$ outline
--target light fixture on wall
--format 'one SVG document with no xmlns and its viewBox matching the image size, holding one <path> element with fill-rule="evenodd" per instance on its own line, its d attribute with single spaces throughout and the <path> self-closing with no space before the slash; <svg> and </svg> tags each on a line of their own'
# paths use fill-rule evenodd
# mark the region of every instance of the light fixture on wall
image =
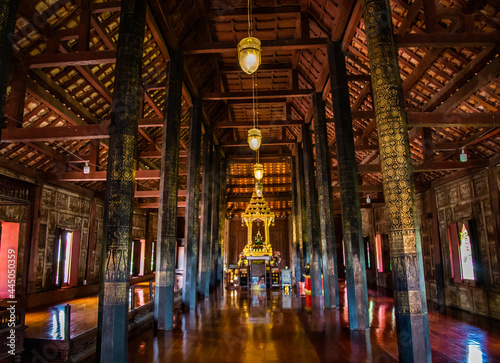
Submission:
<svg viewBox="0 0 500 363">
<path fill-rule="evenodd" d="M 256 72 L 261 62 L 261 44 L 260 40 L 252 36 L 252 8 L 249 0 L 247 6 L 248 22 L 248 37 L 244 38 L 239 42 L 237 47 L 238 51 L 238 58 L 239 64 L 241 68 L 244 72 L 248 74 L 252 74 Z"/>
<path fill-rule="evenodd" d="M 85 162 L 85 164 L 83 168 L 83 173 L 85 174 L 89 174 L 90 172 L 90 168 L 88 162 Z"/>
<path fill-rule="evenodd" d="M 467 152 L 466 154 L 464 147 L 463 149 L 462 147 L 461 152 L 459 156 L 459 160 L 462 162 L 466 162 L 468 159 L 468 157 Z"/>
<path fill-rule="evenodd" d="M 367 193 L 366 199 L 366 203 L 369 203 L 367 204 L 371 203 L 371 200 L 369 195 Z"/>
</svg>

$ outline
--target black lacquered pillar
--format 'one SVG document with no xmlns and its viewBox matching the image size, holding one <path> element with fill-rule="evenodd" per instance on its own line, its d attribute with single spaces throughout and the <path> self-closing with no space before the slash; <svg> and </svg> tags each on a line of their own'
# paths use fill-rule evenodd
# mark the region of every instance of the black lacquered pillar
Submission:
<svg viewBox="0 0 500 363">
<path fill-rule="evenodd" d="M 211 267 L 211 207 L 212 197 L 211 193 L 212 189 L 212 176 L 211 169 L 213 153 L 212 152 L 212 136 L 210 131 L 206 130 L 203 136 L 203 156 L 202 179 L 201 223 L 200 240 L 199 270 L 198 277 L 198 292 L 206 297 L 209 296 L 210 269 Z"/>
<path fill-rule="evenodd" d="M 392 270 L 395 293 L 396 322 L 398 341 L 399 358 L 401 362 L 431 362 L 431 355 L 429 329 L 424 279 L 420 232 L 418 224 L 414 183 L 407 128 L 407 118 L 404 108 L 404 101 L 397 55 L 394 42 L 392 19 L 389 2 L 385 0 L 364 0 L 364 21 L 369 53 L 376 120 L 377 126 L 386 211 L 386 220 L 391 250 Z"/>
<path fill-rule="evenodd" d="M 175 270 L 175 252 L 177 236 L 177 211 L 178 189 L 179 157 L 182 93 L 183 57 L 182 52 L 175 50 L 171 50 L 168 71 L 166 95 L 167 99 L 166 110 L 163 127 L 162 148 L 162 163 L 160 177 L 160 184 L 157 245 L 157 261 L 155 277 L 155 308 L 154 313 L 156 327 L 161 330 L 168 330 L 173 328 L 174 298 L 174 288 L 176 283 Z"/>
<path fill-rule="evenodd" d="M 331 89 L 335 127 L 341 203 L 343 236 L 344 240 L 346 267 L 346 281 L 348 300 L 350 330 L 369 329 L 369 323 L 365 255 L 363 239 L 357 168 L 354 141 L 345 58 L 339 42 L 328 44 L 328 57 L 330 72 Z"/>
<path fill-rule="evenodd" d="M 298 282 L 302 281 L 302 272 L 303 260 L 301 248 L 300 238 L 299 217 L 298 194 L 297 187 L 296 164 L 296 158 L 294 155 L 291 160 L 291 169 L 292 179 L 291 177 L 292 185 L 292 231 L 293 239 L 292 244 L 293 268 L 293 272 L 295 277 L 295 281 Z"/>
<path fill-rule="evenodd" d="M 220 178 L 221 166 L 220 147 L 216 146 L 213 151 L 214 157 L 212 167 L 212 201 L 211 208 L 212 206 L 211 219 L 211 255 L 210 288 L 214 289 L 216 285 L 216 281 L 219 247 L 219 219 L 220 197 Z"/>
<path fill-rule="evenodd" d="M 321 258 L 320 243 L 320 225 L 317 206 L 318 206 L 318 200 L 317 196 L 312 141 L 312 137 L 309 124 L 302 125 L 302 134 L 304 169 L 305 189 L 308 226 L 308 232 L 310 263 L 311 291 L 311 296 L 316 297 L 322 296 L 321 275 L 321 269 L 320 262 Z"/>
<path fill-rule="evenodd" d="M 227 161 L 224 159 L 222 159 L 221 164 L 220 186 L 219 209 L 219 232 L 218 245 L 219 243 L 217 258 L 217 281 L 222 283 L 223 279 L 223 263 L 224 265 L 223 257 L 224 247 L 225 225 L 227 206 L 226 194 L 227 192 Z"/>
<path fill-rule="evenodd" d="M 314 114 L 313 120 L 316 151 L 316 165 L 318 192 L 321 238 L 322 264 L 325 306 L 327 308 L 334 308 L 339 307 L 337 263 L 335 233 L 333 210 L 333 206 L 330 165 L 331 165 L 327 134 L 325 106 L 321 93 L 314 93 L 312 98 Z"/>
<path fill-rule="evenodd" d="M 129 290 L 130 252 L 133 211 L 138 121 L 140 113 L 140 103 L 142 92 L 142 53 L 144 37 L 146 4 L 141 0 L 123 0 L 122 5 L 114 89 L 114 99 L 111 118 L 107 173 L 104 229 L 103 254 L 101 270 L 101 283 L 99 297 L 97 358 L 102 362 L 125 362 L 127 358 Z"/>
<path fill-rule="evenodd" d="M 296 143 L 296 166 L 297 198 L 297 202 L 300 233 L 302 252 L 302 270 L 305 264 L 310 262 L 309 253 L 308 221 L 306 203 L 306 198 L 304 172 L 304 161 L 303 152 L 301 144 Z M 304 281 L 303 275 L 300 281 Z"/>
<path fill-rule="evenodd" d="M 12 49 L 12 45 L 18 6 L 18 0 L 2 0 L 0 4 L 0 84 L 0 138 L 2 130 L 5 126 L 4 113 L 4 109 L 8 79 L 9 68 L 11 63 L 10 60 Z"/>
<path fill-rule="evenodd" d="M 183 287 L 182 296 L 183 306 L 190 309 L 195 309 L 196 305 L 196 298 L 198 247 L 198 240 L 200 231 L 199 224 L 199 212 L 200 190 L 201 174 L 200 176 L 201 162 L 201 143 L 202 105 L 200 99 L 193 99 L 191 114 L 190 132 L 189 137 L 187 186 L 186 197 L 186 221 L 185 225 L 186 247 L 186 262 L 184 272 Z"/>
</svg>

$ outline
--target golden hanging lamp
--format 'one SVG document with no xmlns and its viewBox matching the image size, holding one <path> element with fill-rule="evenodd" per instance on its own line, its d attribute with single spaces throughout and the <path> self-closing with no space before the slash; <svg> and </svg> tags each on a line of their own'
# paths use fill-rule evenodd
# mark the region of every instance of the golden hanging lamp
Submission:
<svg viewBox="0 0 500 363">
<path fill-rule="evenodd" d="M 238 58 L 239 64 L 241 68 L 244 72 L 248 74 L 252 74 L 256 72 L 261 63 L 261 44 L 260 40 L 254 37 L 249 36 L 243 39 L 239 42 L 237 47 L 238 51 Z"/>
</svg>

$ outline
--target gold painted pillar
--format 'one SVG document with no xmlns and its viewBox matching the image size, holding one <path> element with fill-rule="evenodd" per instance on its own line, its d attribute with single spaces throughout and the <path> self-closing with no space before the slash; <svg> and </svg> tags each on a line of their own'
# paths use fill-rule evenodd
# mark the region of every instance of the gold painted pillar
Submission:
<svg viewBox="0 0 500 363">
<path fill-rule="evenodd" d="M 253 221 L 249 220 L 246 220 L 245 222 L 247 226 L 247 244 L 250 245 L 252 244 L 252 227 Z"/>
<path fill-rule="evenodd" d="M 382 172 L 387 224 L 391 251 L 393 281 L 395 292 L 396 323 L 399 357 L 400 362 L 431 362 L 431 355 L 428 316 L 426 301 L 421 242 L 415 198 L 415 191 L 407 127 L 407 116 L 404 109 L 404 100 L 397 54 L 394 41 L 394 34 L 389 0 L 363 0 L 363 15 L 369 55 Z"/>
<path fill-rule="evenodd" d="M 265 242 L 266 244 L 270 244 L 271 243 L 270 238 L 269 227 L 270 229 L 271 220 L 267 220 L 269 219 L 265 220 Z"/>
<path fill-rule="evenodd" d="M 97 358 L 101 362 L 127 362 L 130 255 L 134 199 L 138 125 L 142 92 L 142 53 L 144 38 L 146 4 L 141 0 L 122 0 L 121 7 L 119 37 L 117 52 L 113 102 L 111 116 L 104 218 L 104 235 L 99 296 Z"/>
</svg>

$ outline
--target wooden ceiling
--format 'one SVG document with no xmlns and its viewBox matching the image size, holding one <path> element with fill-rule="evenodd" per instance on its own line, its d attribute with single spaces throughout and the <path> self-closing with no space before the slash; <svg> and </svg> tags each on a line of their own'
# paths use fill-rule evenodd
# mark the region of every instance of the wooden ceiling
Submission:
<svg viewBox="0 0 500 363">
<path fill-rule="evenodd" d="M 113 96 L 115 61 L 120 15 L 120 1 L 58 0 L 21 0 L 14 40 L 14 56 L 6 110 L 7 129 L 3 131 L 0 152 L 4 165 L 21 164 L 40 173 L 47 180 L 68 181 L 101 193 L 105 190 L 108 128 Z M 424 188 L 434 181 L 465 169 L 485 167 L 500 162 L 500 61 L 499 57 L 500 3 L 496 0 L 475 1 L 471 0 L 393 0 L 391 4 L 408 117 L 412 156 L 417 186 Z M 327 105 L 327 117 L 333 118 L 325 43 L 331 40 L 342 41 L 346 54 L 356 151 L 362 192 L 375 194 L 382 191 L 377 139 L 370 83 L 370 70 L 363 24 L 361 1 L 305 0 L 252 0 L 254 35 L 263 41 L 262 64 L 255 76 L 258 118 L 264 139 L 261 155 L 265 167 L 264 194 L 278 215 L 285 216 L 291 208 L 290 158 L 300 137 L 301 124 L 310 122 L 312 115 L 311 92 L 322 92 Z M 137 174 L 137 206 L 145 208 L 156 208 L 159 184 L 160 148 L 165 99 L 166 68 L 170 49 L 181 48 L 185 53 L 179 208 L 185 206 L 186 157 L 192 96 L 203 98 L 204 123 L 213 125 L 215 142 L 221 146 L 229 162 L 228 209 L 233 216 L 244 209 L 253 189 L 252 165 L 255 155 L 246 144 L 247 129 L 252 126 L 251 77 L 243 73 L 237 65 L 236 43 L 247 35 L 247 1 L 149 0 L 143 58 L 144 99 L 139 131 L 139 170 Z M 335 130 L 332 122 L 328 126 L 334 187 L 336 178 Z M 465 148 L 470 160 L 462 164 L 458 160 L 461 148 Z M 85 160 L 91 165 L 91 174 L 82 174 Z"/>
</svg>

